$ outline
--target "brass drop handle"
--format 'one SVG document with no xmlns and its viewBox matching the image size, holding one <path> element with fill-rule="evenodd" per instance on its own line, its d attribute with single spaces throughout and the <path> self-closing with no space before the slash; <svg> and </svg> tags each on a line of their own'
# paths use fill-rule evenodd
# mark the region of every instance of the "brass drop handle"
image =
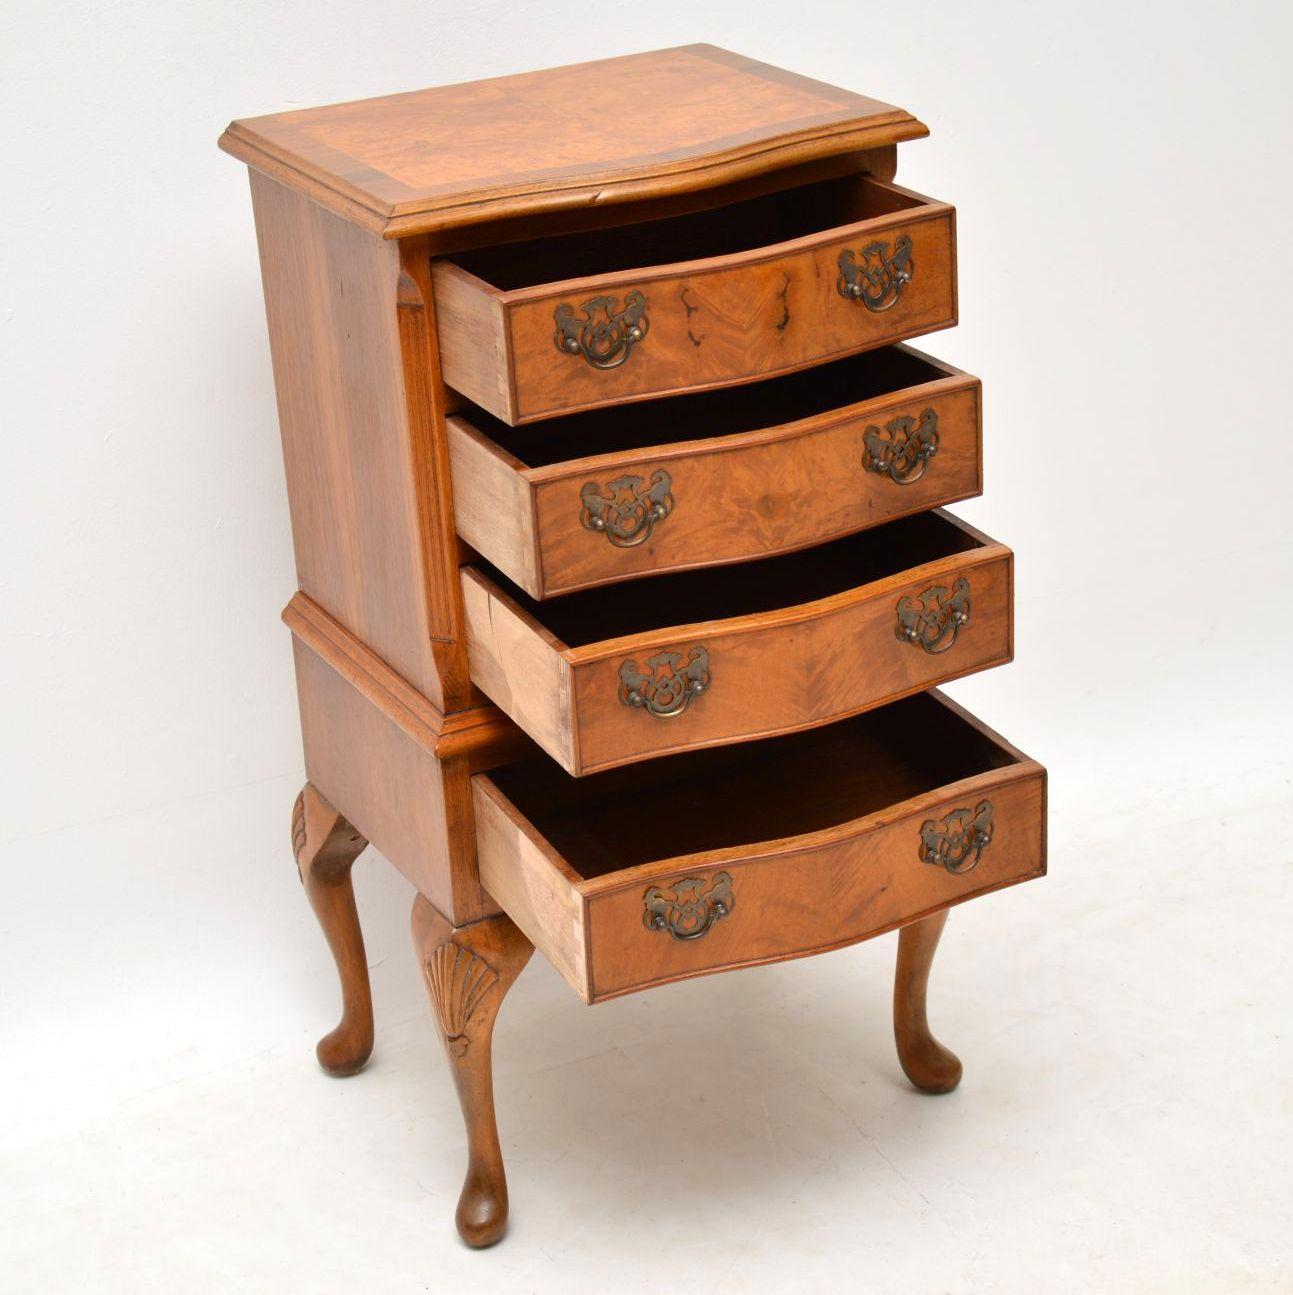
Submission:
<svg viewBox="0 0 1293 1295">
<path fill-rule="evenodd" d="M 647 659 L 645 671 L 636 660 L 625 661 L 620 665 L 618 697 L 621 703 L 659 718 L 671 718 L 682 714 L 692 702 L 710 687 L 712 680 L 709 652 L 702 646 L 696 645 L 684 652 L 663 651 Z"/>
<path fill-rule="evenodd" d="M 690 877 L 680 880 L 669 890 L 657 886 L 649 887 L 644 896 L 643 924 L 649 931 L 667 932 L 677 940 L 694 940 L 705 936 L 716 922 L 728 916 L 735 906 L 731 875 L 725 872 L 718 872 L 707 883 L 705 878 Z"/>
<path fill-rule="evenodd" d="M 580 490 L 580 520 L 583 527 L 591 532 L 604 534 L 612 546 L 621 548 L 634 547 L 646 541 L 658 523 L 663 521 L 673 509 L 672 478 L 666 470 L 658 469 L 653 473 L 649 485 L 638 475 L 625 475 L 605 484 L 589 481 Z"/>
<path fill-rule="evenodd" d="M 906 284 L 912 281 L 915 269 L 912 253 L 912 240 L 908 234 L 900 234 L 895 240 L 892 253 L 887 242 L 874 241 L 862 249 L 860 262 L 857 254 L 849 248 L 841 251 L 838 258 L 839 275 L 837 281 L 837 292 L 845 299 L 860 302 L 870 311 L 878 313 L 892 308 L 899 300 Z"/>
<path fill-rule="evenodd" d="M 951 874 L 966 873 L 973 869 L 992 840 L 994 831 L 993 808 L 989 801 L 983 800 L 973 809 L 957 808 L 940 820 L 926 820 L 921 827 L 918 854 L 920 861 L 943 867 Z"/>
<path fill-rule="evenodd" d="M 923 476 L 930 461 L 938 451 L 939 443 L 937 411 L 927 407 L 918 418 L 904 415 L 893 418 L 882 428 L 877 425 L 868 425 L 864 432 L 863 464 L 868 471 L 888 476 L 894 483 L 901 485 L 913 483 Z"/>
<path fill-rule="evenodd" d="M 565 354 L 580 355 L 595 369 L 612 369 L 627 361 L 635 345 L 645 337 L 649 329 L 646 297 L 635 289 L 626 295 L 623 308 L 617 310 L 618 298 L 607 296 L 596 297 L 582 304 L 582 317 L 568 303 L 559 304 L 554 311 L 555 326 L 554 343 L 557 350 Z"/>
<path fill-rule="evenodd" d="M 954 645 L 961 630 L 969 621 L 971 609 L 970 587 L 967 579 L 961 576 L 950 588 L 942 585 L 933 586 L 914 598 L 905 594 L 898 602 L 896 608 L 896 638 L 923 648 L 926 653 L 937 654 L 947 651 Z"/>
</svg>

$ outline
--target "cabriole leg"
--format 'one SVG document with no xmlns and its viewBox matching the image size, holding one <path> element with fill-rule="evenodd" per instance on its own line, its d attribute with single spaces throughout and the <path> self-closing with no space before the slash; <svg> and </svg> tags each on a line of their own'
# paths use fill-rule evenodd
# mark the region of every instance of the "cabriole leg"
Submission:
<svg viewBox="0 0 1293 1295">
<path fill-rule="evenodd" d="M 320 1040 L 315 1051 L 320 1064 L 331 1076 L 349 1076 L 361 1069 L 371 1054 L 374 1036 L 373 1012 L 366 956 L 351 882 L 351 867 L 367 842 L 309 782 L 295 801 L 292 824 L 292 840 L 300 878 L 330 947 L 339 972 L 344 1008 L 339 1025 Z"/>
<path fill-rule="evenodd" d="M 934 955 L 947 918 L 946 909 L 900 929 L 894 995 L 894 1028 L 899 1059 L 905 1074 L 917 1088 L 930 1093 L 944 1093 L 953 1090 L 961 1080 L 962 1066 L 958 1058 L 935 1039 L 929 1029 L 926 1003 L 928 982 Z"/>
<path fill-rule="evenodd" d="M 457 1229 L 465 1242 L 478 1248 L 495 1243 L 504 1233 L 508 1215 L 508 1195 L 495 1117 L 491 1052 L 493 1027 L 503 999 L 533 953 L 533 946 L 509 918 L 502 914 L 456 929 L 420 894 L 414 902 L 412 924 L 414 945 L 459 1096 L 468 1139 L 468 1167 L 456 1214 Z"/>
</svg>

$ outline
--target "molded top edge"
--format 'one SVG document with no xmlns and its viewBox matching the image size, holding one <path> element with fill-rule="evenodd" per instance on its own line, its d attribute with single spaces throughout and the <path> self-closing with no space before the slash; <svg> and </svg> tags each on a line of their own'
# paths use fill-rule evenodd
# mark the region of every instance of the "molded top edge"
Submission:
<svg viewBox="0 0 1293 1295">
<path fill-rule="evenodd" d="M 237 121 L 220 138 L 220 148 L 345 217 L 389 237 L 403 237 L 520 215 L 686 193 L 818 158 L 924 137 L 927 127 L 899 108 L 708 45 L 687 46 Z"/>
</svg>

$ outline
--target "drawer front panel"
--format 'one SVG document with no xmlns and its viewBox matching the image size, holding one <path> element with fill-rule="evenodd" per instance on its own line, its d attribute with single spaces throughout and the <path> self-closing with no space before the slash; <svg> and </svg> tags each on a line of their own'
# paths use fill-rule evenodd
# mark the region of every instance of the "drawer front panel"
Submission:
<svg viewBox="0 0 1293 1295">
<path fill-rule="evenodd" d="M 970 558 L 933 564 L 907 579 L 881 582 L 859 597 L 844 594 L 804 614 L 800 609 L 763 618 L 757 627 L 704 632 L 670 643 L 625 644 L 616 654 L 574 664 L 572 690 L 579 770 L 583 773 L 691 748 L 733 742 L 829 722 L 967 673 L 1010 660 L 1012 645 L 1012 561 L 1009 551 L 996 547 L 976 561 Z M 968 619 L 957 624 L 958 581 L 968 596 Z"/>
<path fill-rule="evenodd" d="M 954 212 L 941 204 L 931 209 L 901 212 L 868 222 L 864 232 L 836 230 L 769 253 L 750 253 L 695 263 L 682 273 L 673 267 L 569 283 L 503 305 L 514 383 L 514 423 L 581 409 L 767 377 L 952 325 L 956 322 Z M 612 367 L 599 367 L 576 347 L 560 350 L 556 342 L 572 315 L 600 325 L 617 350 Z M 848 265 L 872 269 L 863 297 L 850 295 Z M 453 372 L 446 366 L 446 380 L 455 385 Z"/>
<path fill-rule="evenodd" d="M 981 486 L 979 383 L 966 377 L 857 407 L 857 411 L 813 420 L 810 428 L 787 428 L 630 457 L 598 460 L 597 465 L 533 483 L 544 596 L 635 576 L 750 559 L 806 547 L 892 519 L 975 495 Z M 529 518 L 517 513 L 517 527 Z"/>
<path fill-rule="evenodd" d="M 811 841 L 787 842 L 744 857 L 708 856 L 673 876 L 620 885 L 588 896 L 586 917 L 592 1002 L 669 980 L 821 951 L 859 941 L 971 897 L 1044 873 L 1044 774 L 1035 769 L 1024 777 L 1014 771 L 975 781 L 975 788 L 887 822 L 878 817 Z M 990 838 L 976 846 L 974 831 Z"/>
</svg>

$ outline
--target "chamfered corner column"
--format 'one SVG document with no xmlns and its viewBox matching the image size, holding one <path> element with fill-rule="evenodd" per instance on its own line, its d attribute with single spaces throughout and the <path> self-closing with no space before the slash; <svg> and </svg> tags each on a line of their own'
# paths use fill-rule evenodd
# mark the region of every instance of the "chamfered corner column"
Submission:
<svg viewBox="0 0 1293 1295">
<path fill-rule="evenodd" d="M 533 953 L 533 945 L 506 915 L 499 914 L 457 929 L 422 895 L 416 897 L 411 918 L 414 946 L 460 1100 L 468 1141 L 468 1166 L 456 1213 L 457 1232 L 472 1247 L 486 1247 L 501 1239 L 508 1217 L 508 1195 L 495 1115 L 492 1070 L 492 1032 L 502 1001 Z"/>
<path fill-rule="evenodd" d="M 927 1020 L 927 987 L 934 955 L 949 914 L 945 909 L 900 929 L 894 992 L 894 1026 L 897 1049 L 902 1068 L 913 1085 L 927 1093 L 946 1093 L 956 1088 L 962 1076 L 962 1066 L 959 1059 L 932 1036 Z"/>
<path fill-rule="evenodd" d="M 296 799 L 292 819 L 292 842 L 300 878 L 335 959 L 342 989 L 343 1011 L 339 1025 L 319 1041 L 315 1052 L 325 1072 L 338 1077 L 353 1075 L 362 1068 L 371 1054 L 374 1038 L 373 1009 L 366 956 L 351 880 L 351 867 L 368 842 L 309 782 Z"/>
</svg>

